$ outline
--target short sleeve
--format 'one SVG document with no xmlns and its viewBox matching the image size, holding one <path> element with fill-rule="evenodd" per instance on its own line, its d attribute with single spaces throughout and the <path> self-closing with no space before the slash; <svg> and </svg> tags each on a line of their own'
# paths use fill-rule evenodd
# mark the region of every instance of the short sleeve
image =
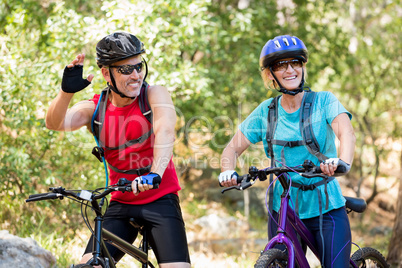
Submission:
<svg viewBox="0 0 402 268">
<path fill-rule="evenodd" d="M 321 92 L 326 94 L 325 95 L 321 100 L 323 102 L 323 106 L 325 113 L 325 117 L 328 124 L 331 124 L 334 119 L 340 114 L 342 113 L 346 113 L 351 120 L 352 118 L 352 114 L 344 108 L 344 107 L 335 96 L 333 93 L 329 92 Z"/>
<path fill-rule="evenodd" d="M 254 144 L 264 140 L 265 139 L 267 126 L 267 115 L 268 107 L 272 99 L 269 99 L 260 104 L 240 125 L 239 128 L 243 134 L 250 142 Z"/>
</svg>

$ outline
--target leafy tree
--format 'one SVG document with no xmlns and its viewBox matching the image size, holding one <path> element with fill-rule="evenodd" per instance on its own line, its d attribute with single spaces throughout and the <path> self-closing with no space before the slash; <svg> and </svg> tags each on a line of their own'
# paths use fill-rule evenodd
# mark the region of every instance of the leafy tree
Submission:
<svg viewBox="0 0 402 268">
<path fill-rule="evenodd" d="M 48 234 L 64 221 L 64 233 L 73 236 L 80 223 L 76 207 L 53 206 L 48 202 L 27 205 L 23 203 L 29 194 L 46 191 L 47 187 L 59 184 L 71 188 L 98 187 L 104 184 L 103 166 L 89 153 L 94 143 L 90 134 L 84 129 L 73 133 L 61 133 L 47 130 L 44 121 L 45 110 L 59 89 L 64 66 L 82 51 L 87 55 L 84 72 L 96 74 L 90 87 L 76 95 L 73 102 L 90 98 L 106 86 L 95 61 L 95 44 L 106 34 L 120 30 L 133 32 L 145 43 L 147 51 L 145 58 L 149 66 L 149 83 L 165 85 L 171 91 L 179 118 L 175 155 L 185 161 L 177 162 L 178 166 L 194 165 L 197 155 L 207 159 L 218 156 L 236 130 L 236 126 L 263 100 L 278 93 L 264 88 L 258 68 L 259 54 L 264 44 L 272 37 L 282 34 L 296 35 L 305 42 L 310 52 L 307 83 L 315 91 L 332 90 L 354 116 L 353 122 L 358 139 L 353 175 L 361 180 L 371 174 L 374 178 L 387 175 L 380 167 L 394 150 L 389 144 L 400 137 L 401 101 L 399 73 L 401 62 L 400 8 L 396 2 L 371 0 L 361 2 L 337 0 L 326 1 L 222 0 L 156 0 L 145 2 L 104 0 L 100 2 L 84 0 L 62 1 L 0 0 L 0 147 L 0 178 L 1 182 L 0 205 L 5 208 L 0 214 L 1 227 L 22 235 L 33 233 L 33 229 L 48 219 L 53 219 L 40 230 Z M 370 200 L 382 190 L 375 182 Z M 263 150 L 256 150 L 250 153 L 264 159 Z M 401 218 L 397 217 L 395 225 L 399 224 Z"/>
</svg>

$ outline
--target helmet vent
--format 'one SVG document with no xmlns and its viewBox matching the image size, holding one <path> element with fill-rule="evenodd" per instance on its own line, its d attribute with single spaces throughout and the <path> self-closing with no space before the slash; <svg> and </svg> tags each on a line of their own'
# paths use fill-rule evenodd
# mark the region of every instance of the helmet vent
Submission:
<svg viewBox="0 0 402 268">
<path fill-rule="evenodd" d="M 278 40 L 276 40 L 274 41 L 276 48 L 281 48 L 281 46 Z"/>
<path fill-rule="evenodd" d="M 289 46 L 289 40 L 288 42 L 287 38 L 284 38 L 282 39 L 286 46 Z"/>
<path fill-rule="evenodd" d="M 295 38 L 291 38 L 291 39 L 293 43 L 294 46 L 295 44 L 296 46 L 297 42 Z"/>
</svg>

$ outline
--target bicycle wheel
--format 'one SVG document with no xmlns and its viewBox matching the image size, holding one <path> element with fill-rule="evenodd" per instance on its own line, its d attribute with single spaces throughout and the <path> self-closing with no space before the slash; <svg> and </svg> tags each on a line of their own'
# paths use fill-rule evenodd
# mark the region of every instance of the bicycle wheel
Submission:
<svg viewBox="0 0 402 268">
<path fill-rule="evenodd" d="M 354 253 L 351 258 L 355 264 L 359 267 L 366 267 L 371 268 L 378 267 L 385 268 L 389 267 L 384 257 L 380 252 L 373 248 L 367 247 L 365 247 L 360 249 L 355 252 Z"/>
<path fill-rule="evenodd" d="M 254 268 L 261 268 L 276 267 L 280 267 L 282 268 L 287 267 L 288 258 L 287 254 L 282 251 L 278 249 L 269 249 L 261 254 L 254 266 Z"/>
<path fill-rule="evenodd" d="M 75 265 L 71 265 L 70 268 L 93 268 L 93 266 L 86 264 L 79 264 Z"/>
</svg>

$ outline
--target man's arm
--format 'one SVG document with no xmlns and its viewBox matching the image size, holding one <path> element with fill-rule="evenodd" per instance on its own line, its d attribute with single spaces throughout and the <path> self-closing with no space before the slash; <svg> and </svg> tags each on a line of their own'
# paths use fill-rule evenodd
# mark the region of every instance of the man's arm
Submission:
<svg viewBox="0 0 402 268">
<path fill-rule="evenodd" d="M 85 125 L 89 126 L 95 107 L 93 101 L 83 101 L 79 102 L 70 109 L 68 107 L 75 93 L 85 88 L 92 80 L 94 76 L 91 73 L 86 80 L 82 78 L 82 72 L 85 54 L 78 54 L 75 59 L 70 62 L 66 67 L 63 74 L 62 87 L 55 99 L 51 103 L 46 115 L 46 128 L 59 131 L 73 131 L 80 128 Z"/>
<path fill-rule="evenodd" d="M 90 127 L 91 120 L 95 107 L 94 102 L 88 100 L 79 102 L 69 109 L 68 107 L 72 98 L 74 94 L 70 93 L 66 93 L 61 90 L 56 97 L 51 103 L 47 112 L 46 117 L 46 128 L 59 131 L 73 131 L 78 129 L 84 126 Z"/>
<path fill-rule="evenodd" d="M 169 164 L 173 154 L 173 147 L 175 139 L 176 112 L 170 95 L 166 88 L 162 86 L 151 86 L 148 91 L 148 98 L 153 114 L 153 131 L 155 135 L 154 152 L 154 157 L 151 172 L 157 173 L 162 177 L 168 164 Z"/>
</svg>

